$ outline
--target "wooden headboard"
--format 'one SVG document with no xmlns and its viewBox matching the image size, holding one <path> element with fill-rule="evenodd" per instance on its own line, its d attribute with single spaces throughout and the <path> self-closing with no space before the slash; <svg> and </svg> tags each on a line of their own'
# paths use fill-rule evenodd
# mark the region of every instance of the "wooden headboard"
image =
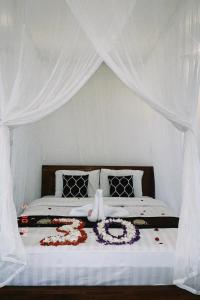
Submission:
<svg viewBox="0 0 200 300">
<path fill-rule="evenodd" d="M 155 197 L 155 190 L 154 175 L 154 171 L 152 166 L 83 166 L 61 165 L 43 165 L 42 168 L 42 196 L 50 195 L 54 195 L 55 193 L 55 172 L 58 170 L 63 170 L 61 169 L 70 170 L 74 170 L 89 171 L 97 169 L 105 168 L 118 170 L 122 169 L 143 170 L 144 172 L 142 183 L 143 191 L 143 195 L 146 196 Z"/>
</svg>

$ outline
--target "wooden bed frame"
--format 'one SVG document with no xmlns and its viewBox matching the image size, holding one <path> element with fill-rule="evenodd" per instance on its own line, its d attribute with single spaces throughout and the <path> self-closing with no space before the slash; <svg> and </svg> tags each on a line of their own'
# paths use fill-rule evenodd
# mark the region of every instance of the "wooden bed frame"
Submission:
<svg viewBox="0 0 200 300">
<path fill-rule="evenodd" d="M 98 169 L 102 169 L 104 168 L 116 170 L 123 169 L 140 170 L 144 171 L 142 182 L 142 187 L 144 196 L 149 196 L 154 198 L 155 196 L 154 170 L 152 166 L 87 166 L 80 166 L 60 165 L 46 165 L 42 166 L 42 186 L 41 188 L 42 192 L 42 196 L 51 195 L 55 195 L 55 172 L 58 170 L 73 170 L 90 171 Z"/>
<path fill-rule="evenodd" d="M 188 300 L 196 298 L 196 296 L 186 291 L 173 286 L 95 286 L 81 286 L 83 287 L 75 286 L 45 286 L 25 287 L 21 286 L 17 287 L 11 286 L 6 286 L 0 290 L 0 300 L 8 299 L 23 300 L 27 299 L 31 300 L 40 299 L 57 300 L 61 299 L 70 300 L 120 300 L 134 300 L 138 299 L 143 300 L 149 299 L 150 300 L 170 300 L 174 299 L 179 300 Z M 149 166 L 79 166 L 45 165 L 42 168 L 42 196 L 55 194 L 55 171 L 63 169 L 89 171 L 102 168 L 106 168 L 118 170 L 119 169 L 135 169 L 143 170 L 144 172 L 142 184 L 143 188 L 143 194 L 146 196 L 155 197 L 154 176 L 153 167 Z"/>
<path fill-rule="evenodd" d="M 8 287 L 10 286 L 0 289 L 0 300 L 38 300 L 42 299 L 49 300 L 193 300 L 198 299 L 196 296 L 188 292 L 173 286 L 117 286 L 107 287 L 103 286 L 95 287 L 77 287 L 79 286 L 73 287 L 54 286 L 42 287 Z"/>
</svg>

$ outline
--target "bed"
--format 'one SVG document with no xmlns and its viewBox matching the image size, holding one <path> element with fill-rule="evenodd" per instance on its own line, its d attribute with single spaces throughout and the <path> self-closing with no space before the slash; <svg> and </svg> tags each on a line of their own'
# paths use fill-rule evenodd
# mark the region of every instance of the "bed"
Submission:
<svg viewBox="0 0 200 300">
<path fill-rule="evenodd" d="M 22 214 L 30 219 L 28 223 L 23 223 L 19 217 L 19 228 L 27 251 L 28 267 L 10 282 L 11 287 L 7 287 L 1 290 L 6 292 L 19 291 L 34 290 L 43 291 L 44 295 L 55 295 L 59 291 L 65 295 L 73 291 L 74 295 L 83 297 L 82 292 L 89 293 L 100 289 L 106 291 L 102 295 L 105 299 L 107 290 L 115 299 L 124 292 L 133 299 L 133 292 L 138 290 L 142 293 L 151 292 L 155 295 L 160 295 L 158 291 L 165 290 L 172 299 L 172 295 L 177 295 L 185 297 L 193 296 L 172 286 L 174 255 L 178 223 L 178 219 L 162 201 L 153 198 L 155 193 L 153 167 L 118 166 L 42 166 L 42 198 L 33 201 Z M 77 246 L 41 247 L 40 240 L 46 236 L 55 234 L 57 227 L 39 223 L 39 219 L 69 216 L 72 209 L 87 204 L 93 203 L 93 198 L 71 198 L 65 199 L 55 196 L 55 171 L 60 170 L 81 170 L 88 171 L 105 168 L 117 170 L 123 169 L 140 170 L 144 172 L 142 179 L 143 196 L 128 199 L 105 197 L 103 202 L 111 206 L 122 207 L 128 211 L 128 215 L 124 219 L 132 222 L 140 220 L 145 222 L 139 222 L 140 240 L 132 245 L 123 245 L 119 246 L 109 245 L 104 246 L 96 241 L 96 236 L 93 230 L 93 224 L 87 223 L 86 217 L 81 217 L 86 223 L 85 230 L 88 236 L 86 242 Z M 157 285 L 163 286 L 155 289 Z"/>
</svg>

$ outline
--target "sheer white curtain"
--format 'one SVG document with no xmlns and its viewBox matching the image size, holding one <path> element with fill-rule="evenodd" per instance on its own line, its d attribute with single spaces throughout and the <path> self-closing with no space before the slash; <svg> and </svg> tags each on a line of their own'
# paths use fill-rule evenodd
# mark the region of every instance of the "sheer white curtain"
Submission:
<svg viewBox="0 0 200 300">
<path fill-rule="evenodd" d="M 41 135 L 42 129 L 39 125 L 39 122 L 30 124 L 16 127 L 14 130 L 11 130 L 11 166 L 13 181 L 13 185 L 14 201 L 18 217 L 22 213 L 25 207 L 32 201 L 41 197 L 41 167 L 43 163 L 43 141 L 44 137 Z M 52 133 L 50 137 L 52 140 Z"/>
<path fill-rule="evenodd" d="M 96 70 L 102 61 L 67 7 L 65 1 L 43 0 L 0 0 L 0 39 L 1 43 L 0 50 L 0 242 L 0 286 L 6 285 L 26 264 L 26 259 L 23 245 L 17 229 L 16 218 L 16 211 L 13 202 L 12 180 L 10 164 L 10 134 L 9 127 L 34 122 L 55 110 L 70 99 Z"/>
<path fill-rule="evenodd" d="M 98 53 L 123 82 L 140 95 L 146 102 L 172 122 L 181 130 L 185 132 L 182 201 L 182 205 L 177 244 L 174 283 L 194 293 L 200 293 L 200 238 L 199 234 L 200 224 L 200 169 L 196 138 L 194 131 L 199 91 L 200 33 L 200 0 L 140 0 L 136 1 L 128 0 L 115 0 L 107 1 L 89 0 L 85 1 L 77 0 L 66 0 L 72 11 L 94 45 Z M 167 159 L 167 153 L 163 153 L 163 159 Z"/>
<path fill-rule="evenodd" d="M 183 149 L 184 133 L 180 131 L 169 121 L 160 114 L 154 110 L 152 113 L 151 122 L 149 126 L 151 139 L 152 163 L 154 167 L 155 185 L 155 193 L 157 198 L 163 201 L 179 216 L 181 207 L 182 197 L 182 176 L 183 154 Z"/>
<path fill-rule="evenodd" d="M 59 107 L 73 96 L 98 67 L 103 59 L 119 77 L 126 84 L 140 95 L 146 102 L 185 132 L 183 177 L 182 206 L 176 253 L 175 278 L 174 283 L 195 293 L 200 293 L 200 239 L 199 235 L 200 221 L 199 215 L 200 211 L 200 170 L 197 145 L 194 130 L 199 90 L 200 0 L 100 0 L 66 0 L 72 11 L 73 15 L 69 11 L 64 0 L 55 1 L 51 0 L 0 0 L 0 38 L 1 42 L 0 53 L 0 241 L 0 285 L 6 284 L 26 263 L 23 246 L 17 231 L 16 214 L 13 203 L 12 182 L 10 167 L 10 146 L 9 127 L 29 123 L 38 120 Z"/>
</svg>

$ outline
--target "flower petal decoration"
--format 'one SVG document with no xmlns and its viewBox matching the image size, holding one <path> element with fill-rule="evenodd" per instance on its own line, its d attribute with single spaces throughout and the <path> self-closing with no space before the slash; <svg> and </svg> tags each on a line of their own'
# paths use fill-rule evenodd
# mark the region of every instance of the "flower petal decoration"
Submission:
<svg viewBox="0 0 200 300">
<path fill-rule="evenodd" d="M 140 231 L 130 222 L 119 218 L 117 219 L 108 218 L 108 219 L 102 221 L 96 224 L 93 229 L 97 237 L 97 241 L 104 244 L 105 245 L 117 245 L 132 244 L 140 239 Z M 109 231 L 113 227 L 117 227 L 123 230 L 123 234 L 115 235 Z"/>
<path fill-rule="evenodd" d="M 59 224 L 62 226 L 57 227 L 55 231 L 63 233 L 63 235 L 48 236 L 40 241 L 40 245 L 43 246 L 56 246 L 71 245 L 76 246 L 84 242 L 87 238 L 87 234 L 83 228 L 84 226 L 84 222 L 80 220 L 72 218 L 56 218 L 51 222 L 54 224 Z"/>
</svg>

